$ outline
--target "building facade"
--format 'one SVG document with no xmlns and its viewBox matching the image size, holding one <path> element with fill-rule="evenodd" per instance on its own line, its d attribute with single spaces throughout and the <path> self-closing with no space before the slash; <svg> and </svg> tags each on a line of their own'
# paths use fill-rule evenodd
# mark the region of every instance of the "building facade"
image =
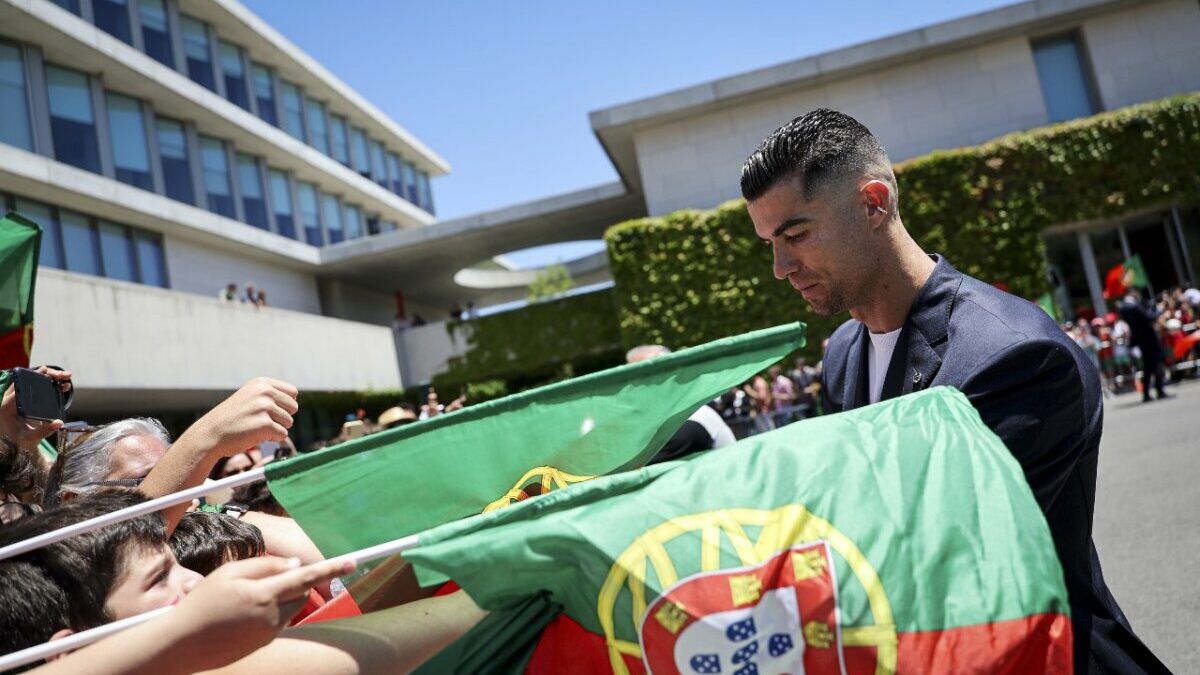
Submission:
<svg viewBox="0 0 1200 675">
<path fill-rule="evenodd" d="M 266 374 L 289 380 L 306 390 L 396 389 L 402 386 L 391 325 L 395 285 L 380 277 L 369 288 L 321 274 L 322 253 L 341 244 L 425 228 L 435 222 L 430 178 L 449 171 L 446 161 L 234 0 L 0 0 L 0 206 L 31 217 L 43 226 L 33 360 L 70 366 L 77 374 L 77 415 L 204 408 L 253 375 Z M 227 284 L 235 284 L 239 296 L 252 284 L 267 306 L 217 299 Z"/>
</svg>

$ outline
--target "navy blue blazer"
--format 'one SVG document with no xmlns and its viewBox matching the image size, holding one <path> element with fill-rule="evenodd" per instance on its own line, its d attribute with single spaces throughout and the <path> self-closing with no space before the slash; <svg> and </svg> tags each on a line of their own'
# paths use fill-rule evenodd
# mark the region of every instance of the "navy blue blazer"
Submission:
<svg viewBox="0 0 1200 675">
<path fill-rule="evenodd" d="M 1103 413 L 1100 376 L 1086 355 L 1040 307 L 961 273 L 936 254 L 935 269 L 915 300 L 904 325 L 885 378 L 883 399 L 943 384 L 962 390 L 979 412 L 984 422 L 1002 439 L 1019 462 L 1049 525 L 1063 569 L 1071 607 L 1077 672 L 1168 672 L 1135 635 L 1105 584 L 1091 535 L 1099 448 Z M 864 324 L 850 319 L 833 333 L 823 361 L 824 409 L 835 412 L 867 406 L 867 332 Z"/>
</svg>

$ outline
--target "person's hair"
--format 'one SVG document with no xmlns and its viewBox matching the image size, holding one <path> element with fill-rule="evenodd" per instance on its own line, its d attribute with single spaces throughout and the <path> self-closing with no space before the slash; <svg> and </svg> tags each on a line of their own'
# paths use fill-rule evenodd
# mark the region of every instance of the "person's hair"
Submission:
<svg viewBox="0 0 1200 675">
<path fill-rule="evenodd" d="M 266 481 L 257 481 L 235 489 L 229 504 L 243 507 L 247 510 L 285 517 L 289 514 L 273 495 Z"/>
<path fill-rule="evenodd" d="M 38 500 L 46 479 L 46 472 L 36 453 L 41 452 L 36 448 L 23 449 L 9 439 L 0 437 L 0 491 L 10 495 L 22 495 L 34 500 Z"/>
<path fill-rule="evenodd" d="M 67 448 L 60 460 L 61 472 L 58 477 L 57 496 L 68 491 L 80 494 L 95 492 L 100 488 L 88 485 L 106 479 L 112 468 L 112 450 L 118 442 L 133 436 L 150 436 L 169 446 L 171 442 L 169 434 L 161 422 L 152 418 L 130 418 L 108 424 L 84 437 L 75 445 Z"/>
<path fill-rule="evenodd" d="M 6 655 L 45 643 L 59 630 L 70 627 L 70 604 L 66 591 L 54 581 L 44 569 L 24 561 L 7 560 L 0 563 L 0 655 Z M 41 663 L 35 663 L 20 669 L 7 672 L 20 672 L 37 667 Z"/>
<path fill-rule="evenodd" d="M 170 537 L 169 544 L 180 564 L 184 567 L 206 576 L 225 563 L 259 556 L 265 551 L 265 543 L 259 528 L 229 515 L 197 511 L 185 514 Z"/>
<path fill-rule="evenodd" d="M 105 609 L 105 602 L 109 594 L 123 579 L 130 556 L 143 550 L 154 549 L 167 543 L 166 525 L 160 514 L 152 513 L 123 521 L 21 554 L 11 560 L 28 563 L 42 569 L 59 587 L 69 591 L 69 628 L 78 631 L 94 627 L 112 620 Z M 130 490 L 104 492 L 79 497 L 53 509 L 25 517 L 0 528 L 0 546 L 5 546 L 143 502 L 146 498 L 138 492 Z"/>
<path fill-rule="evenodd" d="M 253 463 L 253 458 L 250 456 L 249 451 L 245 451 L 229 456 L 219 458 L 209 473 L 209 478 L 212 480 L 219 480 L 223 478 L 224 469 L 230 460 L 236 457 L 243 456 L 250 457 Z"/>
<path fill-rule="evenodd" d="M 652 344 L 646 344 L 637 346 L 629 350 L 626 355 L 626 363 L 632 363 L 657 357 L 670 354 L 671 350 L 667 346 Z"/>
<path fill-rule="evenodd" d="M 785 178 L 797 175 L 802 178 L 802 193 L 805 200 L 810 200 L 828 181 L 866 173 L 889 184 L 894 195 L 889 209 L 896 209 L 896 181 L 886 152 L 871 132 L 857 120 L 841 112 L 823 108 L 814 110 L 796 118 L 772 132 L 747 159 L 742 168 L 740 184 L 743 196 L 748 202 L 757 199 Z"/>
</svg>

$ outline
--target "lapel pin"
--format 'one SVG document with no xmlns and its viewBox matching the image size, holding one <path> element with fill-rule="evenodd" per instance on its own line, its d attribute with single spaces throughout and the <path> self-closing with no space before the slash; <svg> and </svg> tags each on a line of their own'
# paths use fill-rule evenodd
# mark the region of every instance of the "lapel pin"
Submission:
<svg viewBox="0 0 1200 675">
<path fill-rule="evenodd" d="M 912 377 L 912 381 L 915 386 L 920 383 L 922 378 L 922 374 L 918 371 L 914 371 Z"/>
</svg>

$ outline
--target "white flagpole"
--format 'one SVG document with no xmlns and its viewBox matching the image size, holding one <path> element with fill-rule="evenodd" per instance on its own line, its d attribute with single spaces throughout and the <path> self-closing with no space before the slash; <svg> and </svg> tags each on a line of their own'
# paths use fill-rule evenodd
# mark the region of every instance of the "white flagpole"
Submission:
<svg viewBox="0 0 1200 675">
<path fill-rule="evenodd" d="M 0 561 L 64 540 L 75 535 L 85 533 L 195 499 L 219 490 L 238 487 L 264 479 L 265 471 L 262 467 L 226 478 L 186 489 L 106 514 L 18 542 L 0 548 Z"/>
<path fill-rule="evenodd" d="M 166 614 L 173 606 L 153 610 L 52 641 L 0 657 L 0 672 L 39 661 L 87 646 L 102 639 L 159 617 Z M 418 545 L 418 535 L 412 535 L 366 548 L 329 559 L 331 561 L 340 561 L 353 560 L 357 565 L 403 552 Z"/>
</svg>

